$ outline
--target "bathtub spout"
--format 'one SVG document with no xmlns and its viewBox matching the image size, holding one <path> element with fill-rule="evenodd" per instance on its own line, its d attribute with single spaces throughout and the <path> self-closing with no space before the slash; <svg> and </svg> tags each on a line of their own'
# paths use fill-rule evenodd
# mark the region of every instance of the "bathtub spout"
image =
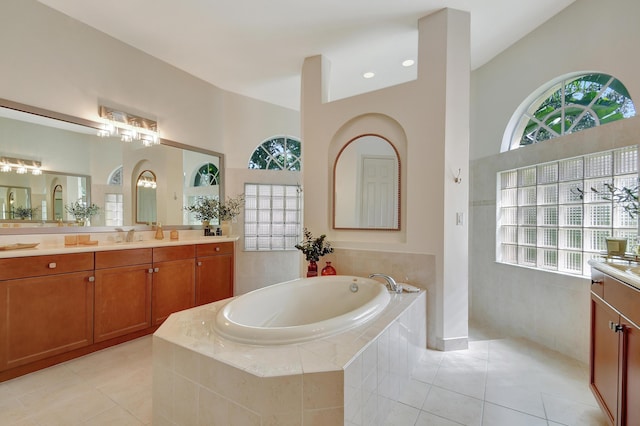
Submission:
<svg viewBox="0 0 640 426">
<path fill-rule="evenodd" d="M 396 282 L 391 276 L 385 274 L 379 273 L 374 273 L 369 275 L 369 278 L 381 277 L 387 281 L 387 286 L 391 292 L 400 293 L 402 293 L 403 290 L 401 285 L 397 283 Z"/>
</svg>

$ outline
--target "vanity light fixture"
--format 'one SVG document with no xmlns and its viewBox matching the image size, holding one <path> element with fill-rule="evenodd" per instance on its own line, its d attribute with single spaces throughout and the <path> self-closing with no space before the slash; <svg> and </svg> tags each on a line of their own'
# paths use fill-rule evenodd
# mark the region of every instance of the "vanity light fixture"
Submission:
<svg viewBox="0 0 640 426">
<path fill-rule="evenodd" d="M 139 187 L 155 189 L 157 186 L 156 182 L 152 177 L 142 176 L 138 179 L 137 184 L 138 188 Z"/>
<path fill-rule="evenodd" d="M 145 147 L 160 144 L 160 139 L 156 121 L 104 106 L 99 106 L 99 114 L 104 124 L 102 128 L 98 130 L 97 135 L 101 137 L 119 136 L 123 142 L 141 141 Z"/>
<path fill-rule="evenodd" d="M 18 174 L 25 174 L 30 172 L 34 175 L 42 175 L 41 165 L 40 161 L 31 160 L 9 157 L 0 157 L 0 172 L 9 172 L 14 171 Z"/>
</svg>

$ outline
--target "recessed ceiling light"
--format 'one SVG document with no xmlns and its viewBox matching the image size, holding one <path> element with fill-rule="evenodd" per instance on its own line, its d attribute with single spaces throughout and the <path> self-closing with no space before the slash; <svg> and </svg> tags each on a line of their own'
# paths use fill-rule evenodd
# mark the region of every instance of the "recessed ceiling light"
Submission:
<svg viewBox="0 0 640 426">
<path fill-rule="evenodd" d="M 409 67 L 414 65 L 415 63 L 415 61 L 411 59 L 407 59 L 402 62 L 402 66 L 405 67 Z"/>
<path fill-rule="evenodd" d="M 363 74 L 363 78 L 368 79 L 372 78 L 376 75 L 375 74 L 374 72 L 366 72 Z"/>
</svg>

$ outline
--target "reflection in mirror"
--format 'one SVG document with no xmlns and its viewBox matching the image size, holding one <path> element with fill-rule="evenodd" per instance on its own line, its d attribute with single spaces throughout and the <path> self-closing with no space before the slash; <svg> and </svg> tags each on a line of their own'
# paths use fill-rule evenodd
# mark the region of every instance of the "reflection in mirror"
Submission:
<svg viewBox="0 0 640 426">
<path fill-rule="evenodd" d="M 25 209 L 31 209 L 31 190 L 27 187 L 10 187 L 0 186 L 0 206 L 2 206 L 1 219 L 23 219 L 32 218 L 28 215 L 23 216 L 19 213 L 27 211 Z"/>
<path fill-rule="evenodd" d="M 86 203 L 94 203 L 100 207 L 100 213 L 91 220 L 91 226 L 121 227 L 150 222 L 146 217 L 144 221 L 138 221 L 136 182 L 141 170 L 152 170 L 161 176 L 155 192 L 156 202 L 156 220 L 167 226 L 192 225 L 183 209 L 190 199 L 204 192 L 209 196 L 223 196 L 224 158 L 222 154 L 163 139 L 161 145 L 145 148 L 140 142 L 124 143 L 117 138 L 103 138 L 96 136 L 99 123 L 0 99 L 0 156 L 23 158 L 41 163 L 42 175 L 3 172 L 0 163 L 0 221 L 13 222 L 7 193 L 2 187 L 29 188 L 31 205 L 38 208 L 31 221 L 20 221 L 20 228 L 32 226 L 55 226 L 60 217 L 69 226 L 76 222 L 64 210 L 65 205 L 80 200 Z M 199 174 L 199 170 L 208 163 L 207 169 L 216 170 L 215 179 Z M 0 233 L 7 227 L 15 227 L 4 222 L 0 227 Z M 61 197 L 53 193 L 59 184 Z M 196 182 L 197 175 L 202 182 Z M 209 184 L 205 189 L 203 183 Z"/>
<path fill-rule="evenodd" d="M 136 222 L 150 224 L 156 223 L 157 219 L 157 208 L 156 193 L 157 183 L 155 174 L 149 170 L 145 170 L 137 177 L 136 192 Z"/>
<path fill-rule="evenodd" d="M 400 166 L 399 157 L 395 148 L 389 141 L 382 137 L 375 135 L 362 135 L 348 142 L 339 154 L 334 167 L 334 229 L 341 229 L 399 230 L 400 194 Z"/>
<path fill-rule="evenodd" d="M 63 192 L 62 185 L 58 184 L 54 186 L 53 195 L 53 203 L 52 201 L 53 209 L 53 219 L 57 221 L 58 220 L 62 220 L 63 216 Z"/>
</svg>

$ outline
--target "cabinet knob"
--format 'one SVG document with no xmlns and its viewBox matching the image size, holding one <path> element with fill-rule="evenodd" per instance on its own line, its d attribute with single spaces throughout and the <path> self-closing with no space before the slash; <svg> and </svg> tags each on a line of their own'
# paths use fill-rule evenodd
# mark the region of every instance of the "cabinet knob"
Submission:
<svg viewBox="0 0 640 426">
<path fill-rule="evenodd" d="M 592 278 L 591 283 L 592 285 L 599 284 L 597 285 L 601 285 L 603 284 L 603 280 L 593 280 Z"/>
<path fill-rule="evenodd" d="M 624 330 L 624 326 L 618 323 L 614 323 L 613 321 L 609 321 L 609 328 L 613 331 L 617 333 L 619 332 L 623 332 Z"/>
<path fill-rule="evenodd" d="M 95 282 L 95 276 L 90 276 L 88 279 L 89 282 Z"/>
<path fill-rule="evenodd" d="M 220 247 L 215 247 L 215 251 L 218 252 L 220 251 Z"/>
<path fill-rule="evenodd" d="M 151 268 L 149 268 L 148 271 L 149 274 L 153 273 L 153 269 Z"/>
<path fill-rule="evenodd" d="M 55 269 L 57 266 L 58 265 L 54 262 L 52 262 L 48 264 L 48 268 L 51 269 Z"/>
<path fill-rule="evenodd" d="M 158 273 L 159 271 L 159 267 L 157 267 L 153 269 L 153 272 Z"/>
<path fill-rule="evenodd" d="M 198 261 L 197 264 L 197 266 L 202 266 L 202 262 L 200 261 Z"/>
</svg>

